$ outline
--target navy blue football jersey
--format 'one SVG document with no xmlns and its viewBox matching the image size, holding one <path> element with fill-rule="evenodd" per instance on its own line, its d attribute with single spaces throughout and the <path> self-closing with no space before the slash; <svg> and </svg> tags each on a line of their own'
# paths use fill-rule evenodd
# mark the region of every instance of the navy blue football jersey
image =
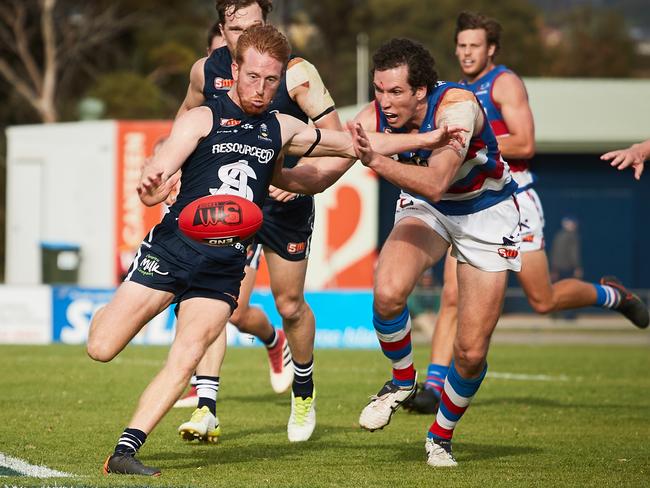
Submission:
<svg viewBox="0 0 650 488">
<path fill-rule="evenodd" d="M 231 194 L 240 196 L 254 202 L 261 208 L 268 193 L 268 187 L 273 176 L 275 163 L 282 148 L 280 125 L 275 115 L 267 112 L 257 116 L 248 115 L 226 95 L 207 101 L 203 104 L 213 112 L 213 125 L 209 134 L 201 140 L 194 151 L 182 165 L 181 188 L 176 201 L 170 208 L 165 220 L 175 226 L 179 213 L 186 205 L 200 197 L 212 194 Z M 190 244 L 208 254 L 221 256 L 223 248 L 214 248 L 186 239 Z"/>
</svg>

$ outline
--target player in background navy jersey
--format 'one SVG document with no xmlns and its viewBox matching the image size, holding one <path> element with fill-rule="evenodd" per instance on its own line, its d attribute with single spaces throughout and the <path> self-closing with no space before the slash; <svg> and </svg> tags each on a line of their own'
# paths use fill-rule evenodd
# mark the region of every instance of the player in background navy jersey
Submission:
<svg viewBox="0 0 650 488">
<path fill-rule="evenodd" d="M 238 307 L 231 320 L 240 330 L 258 337 L 267 347 L 272 388 L 279 394 L 292 386 L 291 409 L 287 429 L 289 441 L 304 441 L 309 439 L 315 427 L 313 368 L 313 348 L 315 333 L 315 319 L 311 309 L 304 299 L 304 287 L 314 215 L 313 196 L 298 195 L 271 187 L 270 195 L 263 208 L 264 222 L 251 249 Z M 217 4 L 220 26 L 227 45 L 196 62 L 190 74 L 190 83 L 186 97 L 179 110 L 179 114 L 208 100 L 221 96 L 227 92 L 232 82 L 231 63 L 238 37 L 251 26 L 264 24 L 271 5 L 270 0 L 219 0 Z M 338 130 L 342 129 L 333 101 L 314 66 L 302 58 L 292 58 L 271 107 L 281 113 L 286 113 L 306 122 L 311 119 L 316 127 Z M 179 406 L 201 406 L 207 396 L 212 400 L 220 382 L 219 373 L 224 358 L 226 337 L 224 333 L 210 348 L 197 370 L 197 375 L 206 387 L 190 392 L 188 397 L 179 400 Z M 283 320 L 283 329 L 276 332 L 262 308 L 248 306 L 255 282 L 262 244 L 268 265 L 272 291 L 277 309 Z M 179 427 L 180 434 L 189 438 L 197 423 L 191 419 Z M 287 158 L 285 165 L 295 165 L 298 158 Z"/>
<path fill-rule="evenodd" d="M 104 463 L 104 473 L 160 476 L 160 469 L 143 465 L 135 456 L 147 437 L 177 399 L 207 348 L 222 331 L 237 302 L 245 261 L 245 246 L 241 243 L 224 247 L 211 247 L 190 240 L 178 229 L 176 218 L 183 206 L 198 197 L 210 194 L 238 194 L 262 206 L 270 182 L 288 191 L 307 193 L 320 192 L 335 181 L 350 165 L 342 159 L 287 169 L 277 162 L 285 154 L 355 158 L 351 136 L 345 132 L 315 129 L 290 116 L 269 112 L 268 107 L 279 86 L 289 55 L 290 47 L 286 38 L 271 26 L 253 27 L 241 36 L 233 69 L 234 83 L 228 95 L 191 110 L 174 121 L 170 135 L 150 164 L 145 166 L 137 189 L 142 202 L 149 206 L 163 202 L 174 187 L 179 169 L 183 169 L 181 190 L 175 203 L 160 223 L 153 228 L 143 242 L 125 279 L 110 302 L 93 316 L 86 350 L 92 359 L 103 362 L 111 361 L 151 319 L 175 301 L 178 305 L 177 331 L 165 364 L 142 394 L 133 417 L 119 439 L 114 452 Z M 413 147 L 434 149 L 462 139 L 457 127 L 446 127 L 433 133 L 402 136 L 379 134 L 372 142 L 382 153 L 391 154 Z M 208 428 L 215 429 L 214 414 L 204 407 Z M 223 119 L 238 120 L 237 129 L 222 123 Z"/>
<path fill-rule="evenodd" d="M 542 314 L 591 306 L 598 306 L 618 311 L 640 328 L 648 327 L 648 312 L 642 301 L 625 289 L 615 277 L 604 277 L 599 284 L 585 282 L 574 278 L 566 279 L 551 284 L 543 234 L 544 218 L 541 203 L 534 189 L 534 178 L 529 169 L 529 161 L 535 153 L 534 124 L 525 87 L 521 79 L 504 65 L 495 65 L 494 58 L 499 51 L 501 27 L 496 21 L 476 13 L 462 12 L 457 19 L 456 38 L 456 55 L 464 78 L 462 82 L 478 96 L 497 137 L 501 153 L 510 166 L 513 176 L 518 183 L 517 198 L 521 214 L 521 236 L 522 270 L 517 276 L 532 308 Z M 445 263 L 444 282 L 440 309 L 433 335 L 431 349 L 431 362 L 428 368 L 426 381 L 413 400 L 404 406 L 422 413 L 432 413 L 436 411 L 452 357 L 457 320 L 458 290 L 456 275 L 456 259 L 448 255 Z"/>
</svg>

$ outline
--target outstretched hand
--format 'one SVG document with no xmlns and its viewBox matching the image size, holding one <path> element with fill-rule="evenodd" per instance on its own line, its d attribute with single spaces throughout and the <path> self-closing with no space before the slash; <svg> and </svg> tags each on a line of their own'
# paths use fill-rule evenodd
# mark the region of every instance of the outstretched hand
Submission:
<svg viewBox="0 0 650 488">
<path fill-rule="evenodd" d="M 631 166 L 634 170 L 634 176 L 636 180 L 639 180 L 644 170 L 644 163 L 646 156 L 642 149 L 636 144 L 626 149 L 612 151 L 602 155 L 600 158 L 602 160 L 611 161 L 610 164 L 613 167 L 617 167 L 618 170 L 622 170 Z"/>
<path fill-rule="evenodd" d="M 465 145 L 465 134 L 467 134 L 468 130 L 461 126 L 453 125 L 445 125 L 435 130 L 427 133 L 429 140 L 429 149 L 434 149 L 447 146 L 451 146 L 456 151 L 460 150 Z"/>
<path fill-rule="evenodd" d="M 354 151 L 358 159 L 366 166 L 370 165 L 376 156 L 376 154 L 365 131 L 360 123 L 356 123 L 353 125 L 348 125 L 348 129 L 351 130 Z"/>
<path fill-rule="evenodd" d="M 141 180 L 136 189 L 141 200 L 146 205 L 154 205 L 163 201 L 168 197 L 170 193 L 179 182 L 181 175 L 180 171 L 165 180 L 163 178 L 163 171 L 159 171 L 152 174 L 142 177 Z"/>
<path fill-rule="evenodd" d="M 158 171 L 158 172 L 142 177 L 137 187 L 138 196 L 142 197 L 153 196 L 159 188 L 163 183 L 162 176 L 164 171 Z"/>
</svg>

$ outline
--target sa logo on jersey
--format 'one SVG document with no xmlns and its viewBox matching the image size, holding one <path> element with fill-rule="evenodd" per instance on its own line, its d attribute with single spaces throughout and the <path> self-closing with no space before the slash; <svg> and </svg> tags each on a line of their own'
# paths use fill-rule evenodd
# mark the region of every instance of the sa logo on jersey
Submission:
<svg viewBox="0 0 650 488">
<path fill-rule="evenodd" d="M 228 89 L 233 86 L 234 80 L 230 79 L 225 79 L 220 77 L 216 77 L 214 80 L 214 85 L 215 89 Z"/>
<path fill-rule="evenodd" d="M 232 127 L 237 126 L 241 124 L 241 120 L 228 118 L 221 118 L 220 121 L 220 126 L 223 127 Z"/>
</svg>

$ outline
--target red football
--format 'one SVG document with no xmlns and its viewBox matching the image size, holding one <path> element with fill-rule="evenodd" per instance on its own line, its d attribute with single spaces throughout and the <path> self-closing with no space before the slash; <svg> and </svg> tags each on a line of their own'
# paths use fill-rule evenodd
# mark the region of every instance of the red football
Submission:
<svg viewBox="0 0 650 488">
<path fill-rule="evenodd" d="M 235 195 L 219 194 L 202 197 L 192 202 L 182 209 L 178 219 L 179 228 L 185 235 L 196 241 L 213 246 L 227 246 L 251 237 L 261 227 L 263 219 L 262 213 L 259 207 L 251 201 Z"/>
</svg>

